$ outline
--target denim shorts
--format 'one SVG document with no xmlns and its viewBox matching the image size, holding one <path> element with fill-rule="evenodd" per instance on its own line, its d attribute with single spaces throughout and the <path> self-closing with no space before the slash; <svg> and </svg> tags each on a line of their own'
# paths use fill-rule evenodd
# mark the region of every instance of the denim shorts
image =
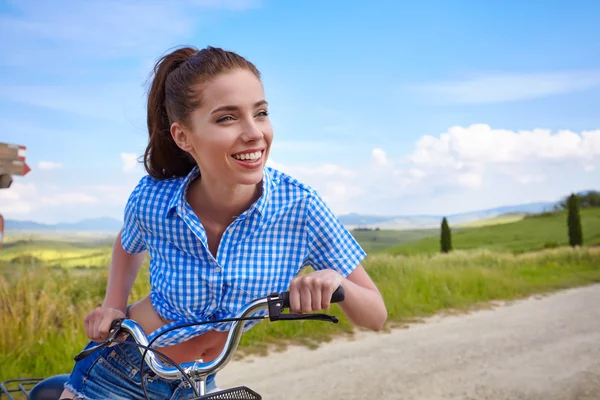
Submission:
<svg viewBox="0 0 600 400">
<path fill-rule="evenodd" d="M 143 389 L 141 384 L 140 365 L 142 354 L 137 346 L 121 343 L 111 346 L 102 348 L 76 363 L 65 388 L 75 394 L 74 399 L 114 399 L 118 400 L 145 399 Z M 193 390 L 185 380 L 166 380 L 157 376 L 145 362 L 144 370 L 146 389 L 149 398 L 153 400 L 181 400 L 195 396 Z M 206 391 L 216 388 L 215 375 L 207 376 Z M 90 342 L 85 349 L 95 346 L 96 342 Z M 135 343 L 134 339 L 130 336 L 125 340 Z"/>
</svg>

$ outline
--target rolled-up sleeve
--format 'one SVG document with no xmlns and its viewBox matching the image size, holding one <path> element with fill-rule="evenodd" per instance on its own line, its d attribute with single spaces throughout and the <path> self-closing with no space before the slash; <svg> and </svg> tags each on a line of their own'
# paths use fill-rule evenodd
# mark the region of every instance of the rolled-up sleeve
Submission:
<svg viewBox="0 0 600 400">
<path fill-rule="evenodd" d="M 367 256 L 365 252 L 356 240 L 333 213 L 322 198 L 314 191 L 308 204 L 307 219 L 309 250 L 304 265 L 310 265 L 314 270 L 333 269 L 346 278 L 360 263 Z"/>
<path fill-rule="evenodd" d="M 131 193 L 125 206 L 124 217 L 124 223 L 121 234 L 121 243 L 124 250 L 131 254 L 135 254 L 140 253 L 146 249 L 145 243 L 142 230 L 139 219 L 139 209 L 138 205 L 141 189 L 143 185 L 143 180 L 141 180 Z"/>
</svg>

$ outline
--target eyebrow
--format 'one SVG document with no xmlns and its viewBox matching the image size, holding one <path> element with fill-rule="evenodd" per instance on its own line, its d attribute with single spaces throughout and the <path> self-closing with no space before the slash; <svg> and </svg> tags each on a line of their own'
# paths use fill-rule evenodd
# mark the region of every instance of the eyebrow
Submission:
<svg viewBox="0 0 600 400">
<path fill-rule="evenodd" d="M 217 113 L 217 112 L 228 111 L 237 111 L 239 108 L 237 106 L 227 105 L 226 106 L 222 106 L 215 109 L 211 112 L 211 115 Z M 267 101 L 263 99 L 253 104 L 254 109 L 263 105 L 268 105 Z"/>
</svg>

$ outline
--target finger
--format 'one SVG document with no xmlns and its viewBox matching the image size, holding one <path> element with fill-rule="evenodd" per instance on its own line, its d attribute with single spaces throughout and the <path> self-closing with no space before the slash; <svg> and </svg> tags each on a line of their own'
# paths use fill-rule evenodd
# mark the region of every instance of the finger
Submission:
<svg viewBox="0 0 600 400">
<path fill-rule="evenodd" d="M 322 305 L 322 290 L 323 284 L 318 280 L 314 280 L 311 289 L 312 311 L 320 310 Z"/>
<path fill-rule="evenodd" d="M 334 286 L 331 282 L 329 282 L 323 286 L 322 291 L 322 299 L 321 303 L 322 309 L 326 310 L 330 307 L 331 303 L 331 299 L 334 292 L 335 291 Z"/>
<path fill-rule="evenodd" d="M 290 288 L 289 300 L 290 302 L 290 310 L 295 313 L 301 312 L 300 311 L 300 294 L 297 285 L 297 281 L 292 281 Z"/>
<path fill-rule="evenodd" d="M 308 313 L 312 312 L 312 303 L 311 288 L 310 286 L 312 282 L 308 279 L 306 279 L 300 289 L 300 307 L 302 313 Z"/>
<path fill-rule="evenodd" d="M 104 317 L 100 322 L 98 329 L 98 333 L 101 339 L 103 340 L 107 338 L 109 333 L 110 327 L 113 320 L 112 313 L 107 313 Z"/>
<path fill-rule="evenodd" d="M 93 324 L 93 335 L 95 340 L 101 340 L 99 329 L 100 324 L 101 324 L 103 313 L 101 309 L 97 309 L 94 316 Z"/>
</svg>

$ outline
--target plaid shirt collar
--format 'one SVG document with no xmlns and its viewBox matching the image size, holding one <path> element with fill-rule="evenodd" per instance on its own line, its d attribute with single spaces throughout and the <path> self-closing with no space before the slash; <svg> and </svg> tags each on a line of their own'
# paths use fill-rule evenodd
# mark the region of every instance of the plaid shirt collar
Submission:
<svg viewBox="0 0 600 400">
<path fill-rule="evenodd" d="M 181 182 L 181 183 L 170 199 L 166 211 L 165 216 L 168 217 L 172 216 L 174 211 L 179 215 L 183 215 L 183 210 L 185 206 L 186 202 L 187 191 L 192 181 L 200 175 L 199 167 L 196 165 Z M 264 214 L 266 205 L 273 189 L 274 184 L 271 171 L 269 167 L 265 167 L 263 170 L 262 189 L 261 195 L 257 201 L 251 205 L 249 209 L 242 214 L 242 216 L 250 213 L 254 210 L 258 211 L 262 217 Z"/>
</svg>

